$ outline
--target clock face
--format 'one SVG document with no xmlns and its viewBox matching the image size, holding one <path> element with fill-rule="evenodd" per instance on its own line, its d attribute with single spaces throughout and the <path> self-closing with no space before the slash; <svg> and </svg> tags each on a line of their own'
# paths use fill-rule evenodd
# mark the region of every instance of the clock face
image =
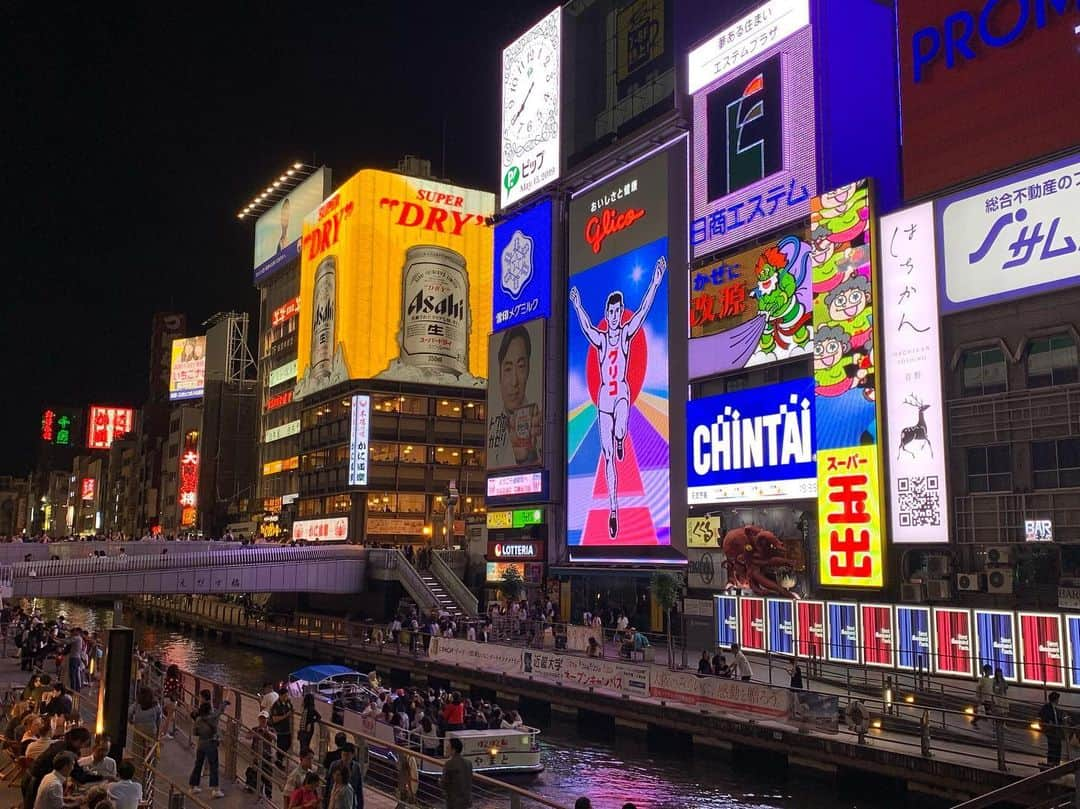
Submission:
<svg viewBox="0 0 1080 809">
<path fill-rule="evenodd" d="M 558 48 L 555 40 L 546 36 L 536 36 L 525 42 L 514 56 L 507 58 L 504 80 L 503 117 L 504 151 L 516 156 L 536 145 L 543 139 L 550 137 L 557 131 L 558 99 Z"/>
</svg>

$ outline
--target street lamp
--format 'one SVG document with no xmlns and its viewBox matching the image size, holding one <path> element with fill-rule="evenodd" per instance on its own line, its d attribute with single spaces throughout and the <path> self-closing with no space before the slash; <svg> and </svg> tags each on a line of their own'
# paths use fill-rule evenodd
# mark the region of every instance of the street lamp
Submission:
<svg viewBox="0 0 1080 809">
<path fill-rule="evenodd" d="M 447 550 L 452 549 L 454 516 L 455 507 L 459 501 L 460 497 L 455 480 L 450 480 L 448 487 L 448 493 L 446 499 L 446 520 Z"/>
</svg>

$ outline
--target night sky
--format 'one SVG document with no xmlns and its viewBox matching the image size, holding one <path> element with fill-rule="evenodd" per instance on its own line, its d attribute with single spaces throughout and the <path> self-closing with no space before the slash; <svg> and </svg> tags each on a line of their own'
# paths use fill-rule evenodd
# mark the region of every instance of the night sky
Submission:
<svg viewBox="0 0 1080 809">
<path fill-rule="evenodd" d="M 146 395 L 151 314 L 162 309 L 187 312 L 190 333 L 217 310 L 248 310 L 255 320 L 257 295 L 252 285 L 253 220 L 238 221 L 235 213 L 295 159 L 329 165 L 337 184 L 362 167 L 392 168 L 406 152 L 431 158 L 435 172 L 461 184 L 497 190 L 498 76 L 501 49 L 556 4 L 551 0 L 447 3 L 405 2 L 218 4 L 202 13 L 191 5 L 158 3 L 15 3 L 0 14 L 5 70 L 0 86 L 6 161 L 4 203 L 9 224 L 0 344 L 5 346 L 4 393 L 0 399 L 1 473 L 26 473 L 33 461 L 43 405 L 141 404 Z M 441 169 L 443 119 L 446 125 L 445 173 Z"/>
</svg>

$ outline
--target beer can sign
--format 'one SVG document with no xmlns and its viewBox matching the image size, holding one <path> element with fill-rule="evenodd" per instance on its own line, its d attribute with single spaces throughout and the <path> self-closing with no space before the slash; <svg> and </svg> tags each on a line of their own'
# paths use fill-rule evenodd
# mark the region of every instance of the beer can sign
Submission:
<svg viewBox="0 0 1080 809">
<path fill-rule="evenodd" d="M 401 336 L 401 362 L 414 367 L 459 376 L 468 374 L 469 331 L 471 324 L 468 280 L 465 257 L 453 250 L 435 245 L 417 245 L 407 249 L 402 277 L 403 297 Z"/>
<path fill-rule="evenodd" d="M 315 275 L 312 338 L 309 375 L 313 382 L 328 380 L 331 374 L 335 347 L 336 277 L 336 257 L 331 255 L 324 258 L 319 264 Z"/>
</svg>

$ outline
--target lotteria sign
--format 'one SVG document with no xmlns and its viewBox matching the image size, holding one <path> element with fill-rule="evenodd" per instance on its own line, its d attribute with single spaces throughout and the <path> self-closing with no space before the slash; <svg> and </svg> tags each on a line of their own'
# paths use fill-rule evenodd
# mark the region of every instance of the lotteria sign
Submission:
<svg viewBox="0 0 1080 809">
<path fill-rule="evenodd" d="M 814 383 L 812 379 L 803 379 L 690 401 L 687 405 L 688 503 L 699 504 L 785 499 L 814 498 L 817 494 L 817 475 L 814 414 Z"/>
<path fill-rule="evenodd" d="M 488 542 L 487 559 L 493 561 L 543 561 L 545 554 L 545 545 L 543 541 L 528 541 L 506 542 Z"/>
</svg>

